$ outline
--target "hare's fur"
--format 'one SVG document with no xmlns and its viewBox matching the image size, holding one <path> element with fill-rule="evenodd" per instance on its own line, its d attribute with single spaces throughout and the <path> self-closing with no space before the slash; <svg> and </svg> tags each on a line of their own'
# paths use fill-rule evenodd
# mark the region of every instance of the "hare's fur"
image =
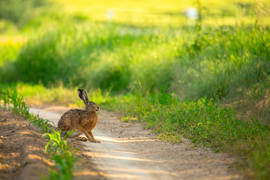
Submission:
<svg viewBox="0 0 270 180">
<path fill-rule="evenodd" d="M 72 109 L 64 113 L 61 117 L 58 123 L 58 127 L 61 131 L 61 137 L 62 137 L 66 136 L 67 132 L 68 131 L 77 130 L 68 137 L 70 138 L 77 137 L 81 135 L 81 134 L 85 134 L 85 135 L 90 142 L 100 143 L 100 141 L 97 141 L 94 137 L 92 131 L 95 127 L 97 123 L 98 119 L 97 113 L 95 112 L 99 110 L 99 106 L 96 103 L 89 101 L 86 93 L 84 90 L 78 89 L 78 92 L 79 96 L 83 101 L 85 105 L 85 110 L 79 109 Z"/>
</svg>

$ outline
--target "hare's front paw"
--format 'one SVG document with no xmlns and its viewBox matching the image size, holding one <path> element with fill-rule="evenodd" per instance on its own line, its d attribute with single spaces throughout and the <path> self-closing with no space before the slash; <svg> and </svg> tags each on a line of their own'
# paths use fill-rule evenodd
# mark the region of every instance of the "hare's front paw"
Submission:
<svg viewBox="0 0 270 180">
<path fill-rule="evenodd" d="M 100 141 L 96 140 L 92 141 L 95 143 L 102 143 Z"/>
</svg>

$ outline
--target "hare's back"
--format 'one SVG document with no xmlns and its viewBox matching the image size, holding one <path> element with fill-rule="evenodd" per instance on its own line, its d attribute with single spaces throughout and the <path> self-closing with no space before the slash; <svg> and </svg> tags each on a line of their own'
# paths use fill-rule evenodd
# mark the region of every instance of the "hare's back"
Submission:
<svg viewBox="0 0 270 180">
<path fill-rule="evenodd" d="M 58 127 L 60 128 L 61 127 L 71 126 L 72 124 L 71 120 L 73 119 L 77 120 L 75 119 L 79 119 L 79 114 L 81 113 L 78 113 L 77 109 L 73 109 L 71 110 L 70 110 L 64 113 L 61 117 L 58 123 Z"/>
</svg>

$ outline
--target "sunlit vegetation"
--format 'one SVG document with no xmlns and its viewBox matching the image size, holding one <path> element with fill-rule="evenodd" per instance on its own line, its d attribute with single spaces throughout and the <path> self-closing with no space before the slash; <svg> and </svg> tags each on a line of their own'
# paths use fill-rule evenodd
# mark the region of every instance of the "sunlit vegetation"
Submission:
<svg viewBox="0 0 270 180">
<path fill-rule="evenodd" d="M 215 151 L 227 152 L 241 158 L 242 166 L 250 176 L 259 179 L 269 179 L 270 173 L 269 139 L 270 134 L 269 125 L 270 51 L 269 14 L 270 4 L 267 0 L 255 1 L 250 0 L 242 1 L 229 0 L 215 1 L 210 0 L 184 1 L 171 0 L 143 1 L 127 1 L 54 0 L 40 4 L 26 6 L 32 11 L 25 12 L 25 17 L 0 15 L 0 30 L 4 33 L 0 38 L 0 89 L 15 89 L 25 98 L 26 102 L 33 105 L 60 104 L 68 106 L 82 106 L 76 95 L 76 89 L 83 86 L 88 92 L 90 98 L 102 107 L 122 114 L 124 121 L 139 121 L 146 122 L 146 127 L 154 130 L 161 139 L 174 143 L 181 142 L 181 137 L 186 136 L 196 144 L 210 147 Z M 186 16 L 186 11 L 191 7 L 196 7 L 199 11 L 199 18 L 191 19 Z"/>
</svg>

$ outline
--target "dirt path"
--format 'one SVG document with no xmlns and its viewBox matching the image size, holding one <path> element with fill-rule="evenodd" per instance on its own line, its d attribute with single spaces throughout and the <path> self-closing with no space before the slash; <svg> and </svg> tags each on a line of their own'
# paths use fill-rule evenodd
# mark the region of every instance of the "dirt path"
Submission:
<svg viewBox="0 0 270 180">
<path fill-rule="evenodd" d="M 205 148 L 196 147 L 186 139 L 183 139 L 183 142 L 179 144 L 172 144 L 158 140 L 150 130 L 144 130 L 140 123 L 127 123 L 121 122 L 113 113 L 102 111 L 99 114 L 99 119 L 97 127 L 93 131 L 95 138 L 101 141 L 101 144 L 86 142 L 82 142 L 86 147 L 93 158 L 94 162 L 105 178 L 111 179 L 183 179 L 201 179 L 225 180 L 230 179 L 241 179 L 240 175 L 236 173 L 233 173 L 233 159 L 223 154 L 216 154 Z M 38 113 L 41 117 L 52 120 L 56 125 L 60 117 L 67 109 L 60 107 L 48 107 L 50 108 L 36 109 L 31 109 L 31 113 Z"/>
</svg>

